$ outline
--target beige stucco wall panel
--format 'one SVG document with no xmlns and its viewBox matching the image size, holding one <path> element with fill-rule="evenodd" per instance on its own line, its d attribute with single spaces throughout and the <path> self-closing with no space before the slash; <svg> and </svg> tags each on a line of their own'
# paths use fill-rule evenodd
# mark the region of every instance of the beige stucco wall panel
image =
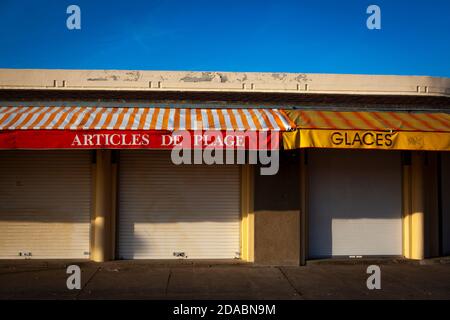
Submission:
<svg viewBox="0 0 450 320">
<path fill-rule="evenodd" d="M 354 75 L 344 74 L 269 73 L 247 72 L 202 72 L 168 71 L 105 70 L 66 70 L 32 69 L 0 69 L 0 89 L 36 89 L 75 90 L 126 90 L 187 91 L 276 92 L 296 93 L 294 92 L 313 93 L 408 95 L 450 96 L 450 78 L 421 76 Z"/>
</svg>

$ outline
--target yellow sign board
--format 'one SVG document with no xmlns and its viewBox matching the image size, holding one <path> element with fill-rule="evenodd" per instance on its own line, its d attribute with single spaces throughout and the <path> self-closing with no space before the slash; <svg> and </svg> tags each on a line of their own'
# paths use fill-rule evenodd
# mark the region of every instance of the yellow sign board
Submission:
<svg viewBox="0 0 450 320">
<path fill-rule="evenodd" d="M 409 150 L 450 151 L 450 133 L 446 132 L 424 132 L 402 131 L 391 132 L 386 131 L 348 130 L 316 129 L 296 129 L 298 130 L 287 132 L 283 132 L 283 145 L 285 149 L 308 148 L 329 148 L 372 149 L 395 150 Z"/>
</svg>

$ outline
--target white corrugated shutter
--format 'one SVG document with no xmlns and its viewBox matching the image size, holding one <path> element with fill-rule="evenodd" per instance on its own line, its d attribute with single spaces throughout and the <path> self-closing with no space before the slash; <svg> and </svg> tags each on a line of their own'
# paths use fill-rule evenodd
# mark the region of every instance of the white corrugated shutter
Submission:
<svg viewBox="0 0 450 320">
<path fill-rule="evenodd" d="M 309 254 L 310 258 L 319 257 L 365 255 L 379 256 L 402 255 L 401 186 L 401 166 L 400 153 L 395 151 L 310 150 L 308 154 L 308 162 L 310 170 L 309 239 Z"/>
<path fill-rule="evenodd" d="M 19 258 L 21 252 L 25 254 L 31 253 L 31 258 L 89 258 L 90 213 L 91 207 L 91 164 L 89 151 L 0 151 L 0 258 L 4 259 Z"/>
<path fill-rule="evenodd" d="M 170 152 L 162 151 L 124 151 L 120 153 L 119 236 L 119 257 L 125 259 L 167 259 L 176 258 L 173 253 L 184 253 L 187 258 L 196 259 L 209 258 L 207 259 L 235 258 L 239 251 L 240 217 L 240 173 L 238 165 L 173 165 L 170 158 Z"/>
</svg>

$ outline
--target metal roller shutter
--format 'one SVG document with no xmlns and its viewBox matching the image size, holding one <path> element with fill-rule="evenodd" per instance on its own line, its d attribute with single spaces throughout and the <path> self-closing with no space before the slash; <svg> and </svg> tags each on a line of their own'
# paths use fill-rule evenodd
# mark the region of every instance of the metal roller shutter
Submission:
<svg viewBox="0 0 450 320">
<path fill-rule="evenodd" d="M 310 185 L 309 232 L 309 254 L 311 258 L 338 256 L 400 256 L 402 252 L 401 189 L 401 166 L 400 153 L 393 151 L 382 151 L 318 150 L 311 150 L 308 154 L 308 162 L 310 170 Z"/>
<path fill-rule="evenodd" d="M 442 250 L 444 255 L 450 255 L 450 152 L 443 152 L 441 155 L 441 193 L 442 227 Z"/>
<path fill-rule="evenodd" d="M 89 152 L 81 151 L 0 151 L 0 258 L 5 259 L 25 257 L 31 252 L 31 257 L 43 259 L 52 258 L 89 258 L 89 244 L 91 201 L 91 164 Z"/>
<path fill-rule="evenodd" d="M 173 253 L 185 253 L 185 258 L 198 259 L 226 259 L 238 257 L 239 251 L 240 217 L 240 173 L 238 165 L 173 165 L 170 158 L 170 152 L 162 151 L 123 151 L 120 156 L 119 209 L 119 257 L 125 259 L 166 259 L 177 258 Z"/>
</svg>

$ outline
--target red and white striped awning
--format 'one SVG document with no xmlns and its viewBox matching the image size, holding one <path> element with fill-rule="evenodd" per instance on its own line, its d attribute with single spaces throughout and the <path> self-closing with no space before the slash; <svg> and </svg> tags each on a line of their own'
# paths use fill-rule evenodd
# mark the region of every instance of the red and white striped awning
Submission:
<svg viewBox="0 0 450 320">
<path fill-rule="evenodd" d="M 214 134 L 220 134 L 223 139 L 213 138 L 216 144 L 220 140 L 228 142 L 232 141 L 248 149 L 277 148 L 279 132 L 291 130 L 294 125 L 281 109 L 268 109 L 189 108 L 159 107 L 129 107 L 125 106 L 111 107 L 99 107 L 74 105 L 16 106 L 0 106 L 0 149 L 65 149 L 126 148 L 169 149 L 179 145 L 180 131 L 192 138 L 183 138 L 183 146 L 205 148 L 213 143 L 208 132 L 215 131 Z M 236 134 L 245 137 L 237 139 Z"/>
<path fill-rule="evenodd" d="M 180 130 L 228 130 L 281 131 L 287 131 L 293 129 L 293 124 L 281 109 L 214 109 L 178 108 L 110 107 L 56 106 L 8 106 L 0 108 L 0 130 L 165 130 L 169 131 Z"/>
</svg>

